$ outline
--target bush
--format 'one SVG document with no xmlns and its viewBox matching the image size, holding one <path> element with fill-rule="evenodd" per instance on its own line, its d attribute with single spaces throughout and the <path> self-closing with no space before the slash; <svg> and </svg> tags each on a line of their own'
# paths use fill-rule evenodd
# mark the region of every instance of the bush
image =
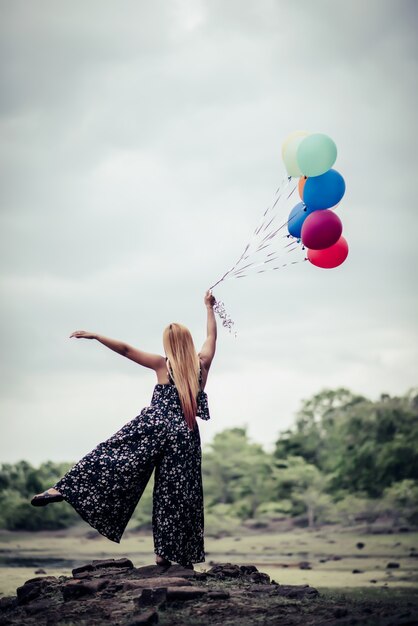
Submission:
<svg viewBox="0 0 418 626">
<path fill-rule="evenodd" d="M 221 504 L 217 504 L 205 510 L 205 533 L 215 537 L 232 535 L 240 525 L 241 521 L 233 512 L 231 505 Z"/>
<path fill-rule="evenodd" d="M 276 502 L 272 501 L 263 503 L 257 507 L 256 513 L 256 517 L 260 517 L 264 519 L 273 519 L 278 517 L 289 516 L 293 514 L 294 509 L 294 505 L 290 499 L 284 499 Z"/>
</svg>

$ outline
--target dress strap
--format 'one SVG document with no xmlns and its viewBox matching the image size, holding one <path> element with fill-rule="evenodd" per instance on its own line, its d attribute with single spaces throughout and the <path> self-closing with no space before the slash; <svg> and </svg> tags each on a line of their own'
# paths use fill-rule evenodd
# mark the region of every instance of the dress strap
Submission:
<svg viewBox="0 0 418 626">
<path fill-rule="evenodd" d="M 169 383 L 174 385 L 174 380 L 172 370 L 168 358 L 166 358 L 166 362 L 167 372 L 169 380 Z"/>
</svg>

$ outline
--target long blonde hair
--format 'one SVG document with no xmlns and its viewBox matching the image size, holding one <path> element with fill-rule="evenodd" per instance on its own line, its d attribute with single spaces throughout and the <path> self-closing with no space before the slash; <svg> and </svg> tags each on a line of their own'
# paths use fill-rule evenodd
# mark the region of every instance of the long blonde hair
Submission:
<svg viewBox="0 0 418 626">
<path fill-rule="evenodd" d="M 163 343 L 166 354 L 168 358 L 172 377 L 177 390 L 185 419 L 190 429 L 193 430 L 196 425 L 197 397 L 199 390 L 199 370 L 200 366 L 198 357 L 190 331 L 184 325 L 177 323 L 172 323 L 164 329 L 163 338 Z"/>
</svg>

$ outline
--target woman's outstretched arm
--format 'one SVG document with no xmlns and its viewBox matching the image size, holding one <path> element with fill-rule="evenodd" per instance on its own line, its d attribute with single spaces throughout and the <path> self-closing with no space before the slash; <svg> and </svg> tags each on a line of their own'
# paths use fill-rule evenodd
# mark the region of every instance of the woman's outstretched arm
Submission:
<svg viewBox="0 0 418 626">
<path fill-rule="evenodd" d="M 152 369 L 156 371 L 165 369 L 165 359 L 160 355 L 145 352 L 137 349 L 121 341 L 106 337 L 98 334 L 80 330 L 81 331 L 75 331 L 69 336 L 76 338 L 95 339 L 110 349 L 135 362 L 145 367 Z"/>
<path fill-rule="evenodd" d="M 199 354 L 200 359 L 205 367 L 206 371 L 208 371 L 215 354 L 217 335 L 217 328 L 215 316 L 213 309 L 213 306 L 217 303 L 211 292 L 207 291 L 205 295 L 204 300 L 207 310 L 207 337 Z"/>
</svg>

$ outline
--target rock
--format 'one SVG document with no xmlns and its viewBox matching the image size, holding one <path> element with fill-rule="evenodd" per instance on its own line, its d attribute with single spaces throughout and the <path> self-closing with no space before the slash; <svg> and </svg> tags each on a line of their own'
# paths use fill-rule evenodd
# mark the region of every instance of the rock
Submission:
<svg viewBox="0 0 418 626">
<path fill-rule="evenodd" d="M 338 555 L 333 555 L 331 558 L 332 560 L 337 561 L 342 560 L 342 557 Z"/>
<path fill-rule="evenodd" d="M 386 566 L 387 569 L 396 569 L 400 567 L 400 564 L 396 562 L 388 562 Z"/>
<path fill-rule="evenodd" d="M 229 599 L 231 594 L 227 591 L 219 590 L 216 590 L 207 592 L 206 597 L 213 600 L 218 600 Z"/>
<path fill-rule="evenodd" d="M 73 569 L 72 572 L 73 577 L 77 577 L 82 574 L 94 572 L 96 568 L 90 563 Z"/>
<path fill-rule="evenodd" d="M 344 617 L 348 615 L 348 611 L 347 608 L 343 607 L 336 607 L 334 611 L 334 617 L 339 618 L 340 618 Z"/>
<path fill-rule="evenodd" d="M 58 584 L 58 578 L 51 576 L 47 577 L 37 578 L 27 580 L 23 586 L 19 587 L 16 591 L 19 604 L 26 604 L 39 597 L 44 590 L 54 585 Z"/>
<path fill-rule="evenodd" d="M 357 548 L 359 549 L 363 549 L 365 546 L 366 545 L 362 542 L 358 542 L 356 545 Z"/>
<path fill-rule="evenodd" d="M 47 572 L 43 569 L 38 569 L 33 572 L 36 574 L 47 574 Z"/>
<path fill-rule="evenodd" d="M 108 567 L 113 567 L 128 568 L 132 569 L 134 567 L 132 561 L 124 556 L 123 558 L 117 559 L 93 560 L 92 564 L 96 569 Z"/>
<path fill-rule="evenodd" d="M 283 586 L 271 583 L 269 576 L 250 564 L 219 563 L 212 566 L 212 573 L 201 573 L 181 566 L 161 567 L 154 565 L 138 568 L 129 566 L 129 559 L 109 560 L 91 562 L 75 570 L 74 578 L 45 576 L 31 579 L 18 589 L 18 598 L 5 598 L 0 601 L 1 616 L 0 624 L 6 626 L 55 626 L 60 623 L 71 624 L 115 624 L 136 626 L 158 622 L 158 610 L 163 610 L 161 620 L 165 623 L 187 624 L 191 617 L 203 624 L 211 620 L 210 616 L 228 608 L 231 624 L 245 624 L 246 610 L 241 604 L 244 597 L 248 599 L 252 610 L 272 616 L 276 610 L 277 596 L 281 595 L 286 598 L 308 600 L 317 596 L 318 592 L 308 585 L 298 586 Z M 184 605 L 184 616 L 179 615 Z M 225 580 L 224 584 L 218 579 Z"/>
<path fill-rule="evenodd" d="M 135 589 L 154 588 L 158 587 L 179 586 L 191 586 L 191 582 L 184 578 L 178 577 L 169 577 L 165 576 L 163 577 L 155 578 L 132 579 L 128 580 L 123 583 L 123 589 L 126 590 Z"/>
<path fill-rule="evenodd" d="M 130 620 L 127 626 L 142 626 L 150 624 L 154 624 L 158 623 L 158 614 L 155 609 L 151 609 L 134 618 L 131 622 Z"/>
<path fill-rule="evenodd" d="M 153 589 L 149 588 L 143 589 L 140 596 L 134 600 L 135 605 L 140 606 L 155 606 L 159 608 L 164 607 L 166 602 L 167 596 L 167 587 L 159 587 Z"/>
<path fill-rule="evenodd" d="M 85 595 L 93 595 L 104 589 L 108 585 L 109 581 L 105 579 L 95 579 L 88 581 L 74 579 L 69 581 L 63 586 L 62 591 L 63 596 L 66 601 L 75 599 Z"/>
<path fill-rule="evenodd" d="M 352 572 L 354 574 L 364 573 L 363 570 L 355 569 L 353 569 Z"/>
<path fill-rule="evenodd" d="M 234 565 L 230 563 L 225 564 L 219 564 L 212 567 L 207 573 L 209 575 L 214 575 L 221 578 L 228 577 L 237 578 L 243 573 L 238 565 Z"/>
<path fill-rule="evenodd" d="M 13 596 L 5 596 L 7 597 L 0 598 L 0 611 L 5 611 L 15 607 L 17 604 L 17 598 Z"/>
<path fill-rule="evenodd" d="M 45 599 L 40 599 L 25 606 L 25 610 L 28 615 L 33 615 L 42 612 L 46 612 L 51 606 L 51 600 L 47 598 L 43 598 Z"/>
<path fill-rule="evenodd" d="M 87 531 L 84 536 L 85 536 L 86 539 L 90 540 L 94 540 L 100 538 L 101 536 L 99 532 L 95 530 L 91 530 L 93 531 Z"/>
<path fill-rule="evenodd" d="M 305 561 L 303 561 L 299 563 L 299 569 L 304 570 L 311 570 L 312 568 L 309 562 Z"/>
<path fill-rule="evenodd" d="M 195 572 L 193 568 L 187 568 L 180 565 L 163 566 L 151 565 L 149 566 L 145 566 L 134 569 L 135 578 L 145 578 L 166 576 L 183 577 L 191 577 L 193 578 L 200 573 Z"/>
<path fill-rule="evenodd" d="M 240 571 L 245 574 L 251 574 L 259 571 L 258 570 L 254 565 L 242 565 L 240 566 L 239 567 Z"/>
<path fill-rule="evenodd" d="M 250 586 L 248 590 L 251 592 L 262 593 L 269 593 L 275 591 L 275 586 L 259 584 L 255 584 Z"/>
<path fill-rule="evenodd" d="M 86 572 L 94 572 L 94 571 L 106 568 L 118 569 L 119 568 L 126 568 L 133 569 L 133 564 L 131 560 L 126 558 L 122 558 L 118 559 L 113 559 L 95 560 L 90 563 L 72 570 L 73 577 L 77 577 L 79 574 L 83 574 Z"/>
<path fill-rule="evenodd" d="M 238 568 L 234 568 L 230 567 L 232 568 L 225 568 L 220 572 L 223 576 L 228 577 L 236 578 L 240 576 L 240 571 Z"/>
<path fill-rule="evenodd" d="M 250 575 L 250 580 L 255 583 L 269 584 L 270 582 L 270 578 L 267 574 L 260 572 L 257 571 Z"/>
<path fill-rule="evenodd" d="M 319 596 L 319 592 L 314 588 L 307 585 L 298 586 L 290 585 L 279 585 L 275 587 L 275 594 L 285 597 L 293 599 L 311 599 Z"/>
<path fill-rule="evenodd" d="M 207 589 L 200 587 L 195 587 L 192 586 L 188 587 L 167 587 L 167 601 L 185 601 L 201 597 L 207 593 Z"/>
<path fill-rule="evenodd" d="M 369 582 L 374 584 L 378 582 L 377 581 L 376 579 L 371 579 Z"/>
</svg>

